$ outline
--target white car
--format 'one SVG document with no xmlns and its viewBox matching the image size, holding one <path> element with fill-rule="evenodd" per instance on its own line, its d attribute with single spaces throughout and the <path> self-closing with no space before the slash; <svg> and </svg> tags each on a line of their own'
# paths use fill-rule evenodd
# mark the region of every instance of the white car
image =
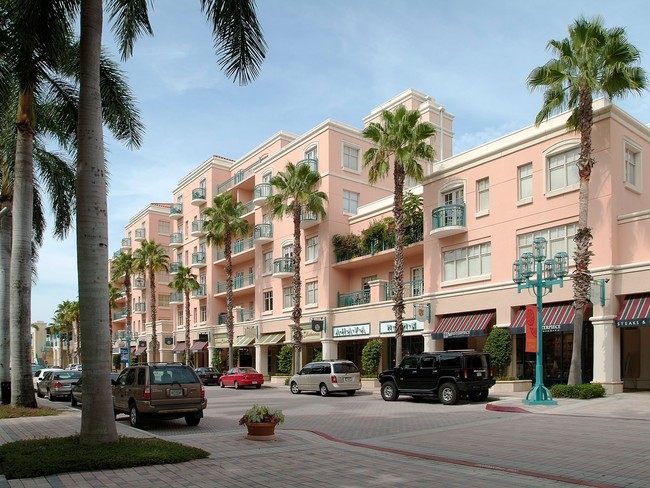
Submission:
<svg viewBox="0 0 650 488">
<path fill-rule="evenodd" d="M 46 368 L 35 371 L 33 376 L 33 380 L 34 392 L 38 391 L 38 383 L 43 380 L 45 374 L 51 371 L 54 371 L 61 370 L 61 368 Z"/>
<path fill-rule="evenodd" d="M 82 365 L 78 363 L 68 365 L 65 369 L 67 370 L 71 370 L 82 371 Z"/>
</svg>

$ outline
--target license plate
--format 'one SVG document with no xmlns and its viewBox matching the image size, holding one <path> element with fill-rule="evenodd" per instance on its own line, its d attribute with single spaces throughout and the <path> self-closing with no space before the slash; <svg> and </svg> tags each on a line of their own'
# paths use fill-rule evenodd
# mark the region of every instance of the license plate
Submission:
<svg viewBox="0 0 650 488">
<path fill-rule="evenodd" d="M 257 384 L 257 381 L 252 381 L 252 384 L 255 385 Z"/>
<path fill-rule="evenodd" d="M 476 374 L 477 377 L 481 377 L 483 374 L 483 372 L 481 371 L 477 371 Z"/>
<path fill-rule="evenodd" d="M 182 397 L 183 395 L 183 390 L 181 389 L 170 389 L 169 392 L 169 396 L 172 397 Z"/>
<path fill-rule="evenodd" d="M 345 377 L 344 380 L 344 382 L 352 382 L 353 378 L 351 377 Z"/>
</svg>

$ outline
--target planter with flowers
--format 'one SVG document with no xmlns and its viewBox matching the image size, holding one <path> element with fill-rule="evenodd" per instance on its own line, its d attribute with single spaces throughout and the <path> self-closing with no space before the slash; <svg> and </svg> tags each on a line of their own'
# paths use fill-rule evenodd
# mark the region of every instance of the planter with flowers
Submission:
<svg viewBox="0 0 650 488">
<path fill-rule="evenodd" d="M 245 412 L 239 421 L 239 425 L 246 425 L 248 434 L 246 438 L 254 440 L 268 440 L 274 437 L 275 426 L 284 422 L 285 417 L 281 409 L 272 409 L 265 405 L 259 405 L 255 404 Z"/>
</svg>

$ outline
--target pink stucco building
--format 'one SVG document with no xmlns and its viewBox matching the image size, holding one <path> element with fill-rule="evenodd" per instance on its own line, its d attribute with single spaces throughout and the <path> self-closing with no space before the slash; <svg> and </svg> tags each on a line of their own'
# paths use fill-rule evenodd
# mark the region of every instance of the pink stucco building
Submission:
<svg viewBox="0 0 650 488">
<path fill-rule="evenodd" d="M 369 146 L 359 129 L 328 119 L 301 136 L 279 132 L 235 161 L 214 156 L 182 178 L 172 191 L 171 205 L 151 204 L 125 226 L 125 239 L 133 238 L 143 221 L 154 239 L 169 248 L 172 276 L 177 262 L 191 267 L 204 285 L 191 301 L 192 346 L 198 365 L 209 365 L 228 348 L 224 323 L 225 282 L 222 251 L 206 245 L 201 216 L 216 194 L 230 190 L 247 208 L 245 215 L 252 225 L 252 234 L 234 245 L 235 340 L 240 364 L 251 364 L 267 376 L 275 374 L 280 346 L 291 341 L 292 222 L 271 220 L 263 201 L 272 189 L 268 181 L 290 161 L 310 165 L 322 175 L 321 189 L 329 196 L 326 217 L 318 221 L 305 214 L 302 226 L 303 364 L 320 352 L 326 358 L 348 358 L 360 365 L 361 351 L 369 339 L 382 340 L 384 366 L 389 364 L 395 353 L 391 291 L 393 256 L 390 242 L 372 241 L 362 252 L 346 253 L 339 243 L 374 227 L 392 212 L 392 177 L 369 186 L 361 158 Z M 565 130 L 566 114 L 555 117 L 538 127 L 528 127 L 452 157 L 453 116 L 430 97 L 410 89 L 371 111 L 362 123 L 376 121 L 383 110 L 391 110 L 401 104 L 420 111 L 423 119 L 434 124 L 436 160 L 426 166 L 424 184 L 409 187 L 412 194 L 422 197 L 424 227 L 420 237 L 415 230 L 405 251 L 404 279 L 406 303 L 403 352 L 459 348 L 482 348 L 489 331 L 496 326 L 509 329 L 516 350 L 509 374 L 530 379 L 532 357 L 523 350 L 522 308 L 536 299 L 526 292 L 519 293 L 511 275 L 513 261 L 530 248 L 533 237 L 544 236 L 549 242 L 549 256 L 559 251 L 572 252 L 578 214 L 577 157 L 580 136 Z M 649 171 L 643 171 L 643 154 L 650 150 L 650 129 L 613 105 L 600 100 L 595 103 L 594 155 L 597 160 L 590 187 L 589 216 L 594 238 L 592 270 L 595 283 L 592 303 L 585 315 L 585 380 L 602 382 L 609 391 L 621 391 L 625 387 L 650 388 L 650 359 L 642 352 L 650 346 L 649 312 L 650 252 L 646 243 L 650 232 Z M 571 277 L 545 297 L 545 382 L 550 383 L 566 380 L 572 341 Z M 184 346 L 183 300 L 170 292 L 169 307 L 159 314 L 162 360 L 179 360 Z M 146 341 L 151 332 L 144 315 L 137 326 L 138 340 Z M 311 319 L 325 319 L 325 331 L 312 331 Z M 120 321 L 114 321 L 117 348 L 120 343 Z M 416 319 L 416 308 L 428 310 L 425 318 Z"/>
</svg>

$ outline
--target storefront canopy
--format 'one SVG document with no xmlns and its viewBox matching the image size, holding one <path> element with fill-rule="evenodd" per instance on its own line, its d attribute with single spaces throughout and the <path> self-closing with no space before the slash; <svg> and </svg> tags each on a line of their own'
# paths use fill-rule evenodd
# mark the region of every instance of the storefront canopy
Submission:
<svg viewBox="0 0 650 488">
<path fill-rule="evenodd" d="M 233 344 L 233 347 L 244 347 L 250 345 L 255 339 L 254 337 L 244 336 L 240 336 L 235 339 L 235 340 Z"/>
<path fill-rule="evenodd" d="M 139 356 L 143 354 L 146 350 L 146 347 L 143 347 L 141 346 L 136 348 L 134 354 L 136 355 L 134 356 Z"/>
<path fill-rule="evenodd" d="M 573 302 L 560 302 L 562 303 L 546 304 L 542 305 L 542 320 L 543 324 L 542 328 L 543 332 L 556 332 L 560 331 L 569 332 L 573 331 L 573 322 L 575 314 L 575 310 L 573 306 Z M 512 324 L 508 331 L 512 334 L 525 334 L 526 329 L 525 308 L 518 311 Z"/>
<path fill-rule="evenodd" d="M 276 344 L 284 340 L 285 333 L 277 333 L 275 334 L 263 334 L 260 338 L 255 344 L 262 345 L 267 345 Z"/>
<path fill-rule="evenodd" d="M 190 351 L 192 352 L 196 352 L 201 351 L 206 347 L 207 343 L 208 342 L 199 341 L 195 341 L 191 347 L 190 346 Z"/>
<path fill-rule="evenodd" d="M 446 315 L 441 318 L 431 335 L 432 339 L 440 339 L 460 337 L 472 337 L 485 335 L 488 326 L 494 315 L 493 311 L 488 312 L 476 312 L 464 314 Z"/>
<path fill-rule="evenodd" d="M 177 342 L 175 346 L 172 350 L 173 353 L 182 353 L 185 349 L 185 342 Z"/>
<path fill-rule="evenodd" d="M 616 319 L 616 326 L 622 328 L 627 328 L 645 326 L 650 326 L 650 294 L 638 294 L 634 295 L 627 295 Z"/>
</svg>

